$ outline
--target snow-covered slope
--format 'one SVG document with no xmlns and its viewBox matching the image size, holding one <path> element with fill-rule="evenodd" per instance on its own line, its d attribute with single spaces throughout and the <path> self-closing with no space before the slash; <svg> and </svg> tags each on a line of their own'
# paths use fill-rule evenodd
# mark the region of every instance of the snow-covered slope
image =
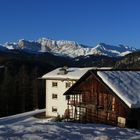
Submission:
<svg viewBox="0 0 140 140">
<path fill-rule="evenodd" d="M 10 49 L 20 49 L 25 50 L 31 52 L 50 52 L 56 55 L 66 56 L 73 57 L 93 55 L 104 55 L 108 56 L 115 57 L 123 56 L 134 51 L 136 51 L 136 49 L 132 48 L 128 48 L 130 47 L 122 45 L 116 46 L 108 45 L 104 43 L 101 43 L 97 45 L 94 47 L 83 45 L 73 41 L 67 41 L 61 40 L 57 41 L 45 38 L 41 38 L 36 41 L 29 41 L 22 39 L 20 40 L 16 43 L 5 43 L 4 47 Z"/>
<path fill-rule="evenodd" d="M 66 122 L 56 122 L 52 119 L 51 118 L 47 119 L 38 119 L 32 116 L 35 114 L 40 113 L 43 111 L 41 110 L 37 110 L 39 111 L 26 112 L 28 113 L 21 114 L 0 119 L 0 140 L 55 140 L 105 140 L 139 140 L 140 138 L 140 131 L 135 129 L 121 128 L 116 127 L 108 125 L 98 124 L 85 124 Z"/>
</svg>

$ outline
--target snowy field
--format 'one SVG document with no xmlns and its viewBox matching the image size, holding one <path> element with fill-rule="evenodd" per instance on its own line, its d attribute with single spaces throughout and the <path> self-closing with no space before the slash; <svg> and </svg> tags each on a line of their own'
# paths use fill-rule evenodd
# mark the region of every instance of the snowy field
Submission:
<svg viewBox="0 0 140 140">
<path fill-rule="evenodd" d="M 21 140 L 19 139 L 26 140 L 76 140 L 125 140 L 140 140 L 140 131 L 135 129 L 121 128 L 111 126 L 107 125 L 95 124 L 82 124 L 78 123 L 60 122 L 54 122 L 53 119 L 38 119 L 33 117 L 33 115 L 44 111 L 45 110 L 36 110 L 38 111 L 34 111 L 17 115 L 9 117 L 1 118 L 0 119 L 0 140 Z"/>
</svg>

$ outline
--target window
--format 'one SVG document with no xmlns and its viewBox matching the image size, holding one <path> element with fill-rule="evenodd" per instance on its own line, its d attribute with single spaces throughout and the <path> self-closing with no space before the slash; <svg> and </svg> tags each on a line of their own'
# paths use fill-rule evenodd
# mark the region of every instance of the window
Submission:
<svg viewBox="0 0 140 140">
<path fill-rule="evenodd" d="M 57 87 L 58 85 L 58 83 L 56 82 L 52 82 L 52 87 Z"/>
<path fill-rule="evenodd" d="M 66 100 L 70 99 L 70 95 L 66 95 Z"/>
<path fill-rule="evenodd" d="M 52 106 L 54 107 L 52 107 L 52 112 L 57 112 L 57 107 Z"/>
<path fill-rule="evenodd" d="M 58 98 L 57 94 L 52 94 L 52 99 L 57 99 Z"/>
<path fill-rule="evenodd" d="M 67 88 L 71 87 L 71 82 L 66 82 L 66 88 Z"/>
<path fill-rule="evenodd" d="M 104 109 L 107 111 L 114 111 L 115 109 L 115 98 L 110 95 L 106 95 L 106 96 L 104 100 Z"/>
</svg>

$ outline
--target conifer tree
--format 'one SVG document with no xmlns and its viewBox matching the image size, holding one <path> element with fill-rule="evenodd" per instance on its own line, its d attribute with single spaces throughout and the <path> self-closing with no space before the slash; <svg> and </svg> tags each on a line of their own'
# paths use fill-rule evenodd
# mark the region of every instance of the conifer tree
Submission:
<svg viewBox="0 0 140 140">
<path fill-rule="evenodd" d="M 38 69 L 36 66 L 32 71 L 32 84 L 31 82 L 32 86 L 32 93 L 33 105 L 33 109 L 38 109 L 39 108 L 38 105 L 38 89 L 39 91 L 38 86 L 39 86 L 38 83 L 38 78 L 37 80 L 38 76 Z"/>
<path fill-rule="evenodd" d="M 8 67 L 5 67 L 4 76 L 4 77 L 1 87 L 0 103 L 1 104 L 0 107 L 0 112 L 2 116 L 10 115 L 14 114 L 15 105 L 14 107 L 15 100 L 15 96 L 16 92 L 14 78 Z"/>
<path fill-rule="evenodd" d="M 19 107 L 21 111 L 22 112 L 23 112 L 27 111 L 27 107 L 29 102 L 26 101 L 28 101 L 29 89 L 29 79 L 28 74 L 26 68 L 26 66 L 24 65 L 22 65 L 19 70 L 18 79 L 18 91 L 19 103 Z"/>
</svg>

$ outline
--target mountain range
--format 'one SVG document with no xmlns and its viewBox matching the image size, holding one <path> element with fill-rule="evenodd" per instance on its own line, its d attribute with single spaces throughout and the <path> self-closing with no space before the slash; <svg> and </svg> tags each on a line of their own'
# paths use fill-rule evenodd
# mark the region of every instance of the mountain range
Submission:
<svg viewBox="0 0 140 140">
<path fill-rule="evenodd" d="M 137 50 L 138 49 L 129 47 L 126 45 L 117 45 L 119 46 L 104 44 L 106 43 L 100 43 L 95 46 L 96 47 L 80 44 L 76 42 L 72 41 L 58 40 L 59 41 L 49 39 L 47 38 L 41 38 L 36 41 L 31 41 L 22 39 L 17 41 L 16 43 L 10 43 L 8 42 L 3 45 L 0 45 L 0 50 L 3 51 L 11 51 L 16 50 L 24 52 L 40 54 L 45 53 L 50 53 L 54 55 L 61 56 L 63 56 L 73 58 L 80 57 L 82 56 L 87 57 L 91 55 L 95 55 L 113 57 L 119 57 L 124 56 L 127 54 L 137 51 Z"/>
</svg>

